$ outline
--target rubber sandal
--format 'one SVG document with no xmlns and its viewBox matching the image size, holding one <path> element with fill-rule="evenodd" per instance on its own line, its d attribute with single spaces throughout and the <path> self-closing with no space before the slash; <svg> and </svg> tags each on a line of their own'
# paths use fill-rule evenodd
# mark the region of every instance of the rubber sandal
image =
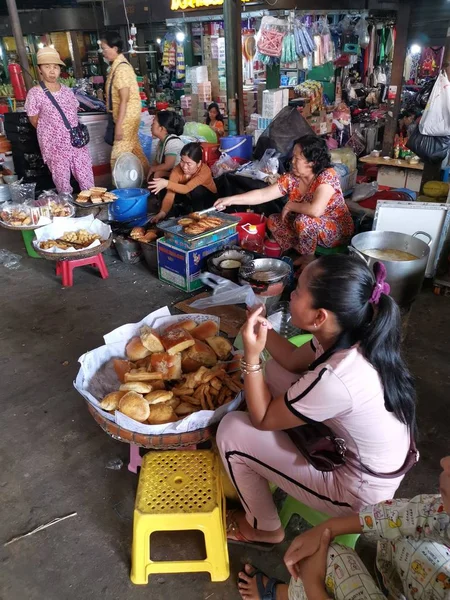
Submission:
<svg viewBox="0 0 450 600">
<path fill-rule="evenodd" d="M 232 544 L 245 546 L 250 547 L 264 551 L 270 551 L 275 548 L 275 544 L 271 543 L 259 542 L 252 541 L 247 539 L 241 532 L 237 523 L 233 516 L 236 511 L 235 510 L 231 511 L 227 511 L 227 527 L 226 532 L 231 534 L 237 539 L 229 538 L 227 535 L 227 542 Z"/>
<path fill-rule="evenodd" d="M 276 600 L 276 585 L 286 583 L 276 578 L 270 578 L 263 572 L 259 569 L 255 568 L 251 574 L 246 573 L 250 578 L 255 578 L 256 580 L 258 592 L 261 600 Z M 267 579 L 266 585 L 264 585 L 263 578 L 266 577 Z M 245 583 L 240 577 L 239 579 L 239 583 Z M 244 573 L 245 571 L 245 565 L 243 569 Z"/>
</svg>

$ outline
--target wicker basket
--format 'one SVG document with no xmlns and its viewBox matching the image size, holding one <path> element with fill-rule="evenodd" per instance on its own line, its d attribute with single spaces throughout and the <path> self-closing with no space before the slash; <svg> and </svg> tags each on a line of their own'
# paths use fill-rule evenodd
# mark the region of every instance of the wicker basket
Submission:
<svg viewBox="0 0 450 600">
<path fill-rule="evenodd" d="M 34 244 L 34 249 L 39 256 L 51 261 L 67 261 L 88 258 L 95 256 L 101 253 L 111 246 L 112 240 L 112 234 L 108 239 L 104 241 L 99 245 L 93 248 L 77 252 L 72 252 L 50 253 L 39 248 L 38 243 Z"/>
<path fill-rule="evenodd" d="M 92 416 L 104 431 L 114 439 L 127 443 L 136 445 L 147 449 L 164 450 L 176 449 L 199 444 L 211 438 L 214 434 L 217 428 L 217 424 L 213 426 L 185 433 L 173 434 L 148 435 L 130 431 L 121 427 L 115 423 L 107 419 L 96 410 L 95 407 L 86 400 L 87 407 Z"/>
</svg>

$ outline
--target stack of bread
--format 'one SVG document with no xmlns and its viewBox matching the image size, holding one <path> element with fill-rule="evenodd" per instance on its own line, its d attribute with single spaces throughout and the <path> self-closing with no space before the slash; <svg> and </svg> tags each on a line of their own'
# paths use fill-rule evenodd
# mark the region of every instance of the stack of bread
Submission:
<svg viewBox="0 0 450 600">
<path fill-rule="evenodd" d="M 107 395 L 100 404 L 101 409 L 112 412 L 117 410 L 136 421 L 153 425 L 175 422 L 199 410 L 213 410 L 230 401 L 242 390 L 241 375 L 237 369 L 238 359 L 226 361 L 231 355 L 232 345 L 226 338 L 219 336 L 219 329 L 217 323 L 211 320 L 198 324 L 190 319 L 168 326 L 161 334 L 146 325 L 141 328 L 140 335 L 132 338 L 126 346 L 126 360 L 114 358 L 114 367 L 119 381 L 117 390 Z"/>
<path fill-rule="evenodd" d="M 153 242 L 157 239 L 158 235 L 157 231 L 154 229 L 149 229 L 146 231 L 144 227 L 134 227 L 130 233 L 130 237 L 134 240 L 144 243 L 148 243 Z"/>
<path fill-rule="evenodd" d="M 117 200 L 118 196 L 112 193 L 107 191 L 107 188 L 99 187 L 94 187 L 87 190 L 83 190 L 78 194 L 77 199 L 77 203 L 88 204 L 94 204 L 109 203 Z"/>
</svg>

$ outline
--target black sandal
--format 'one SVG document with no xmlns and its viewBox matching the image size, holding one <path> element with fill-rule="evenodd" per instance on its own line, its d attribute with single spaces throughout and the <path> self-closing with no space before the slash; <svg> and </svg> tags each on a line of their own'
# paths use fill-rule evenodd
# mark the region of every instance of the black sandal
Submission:
<svg viewBox="0 0 450 600">
<path fill-rule="evenodd" d="M 243 571 L 248 577 L 256 579 L 257 587 L 260 598 L 260 600 L 276 600 L 276 586 L 279 584 L 283 584 L 286 583 L 276 578 L 269 578 L 265 573 L 255 567 L 254 571 L 250 574 L 246 573 L 244 565 Z M 265 577 L 268 579 L 266 585 L 264 585 L 263 579 Z M 247 583 L 239 577 L 239 583 Z"/>
</svg>

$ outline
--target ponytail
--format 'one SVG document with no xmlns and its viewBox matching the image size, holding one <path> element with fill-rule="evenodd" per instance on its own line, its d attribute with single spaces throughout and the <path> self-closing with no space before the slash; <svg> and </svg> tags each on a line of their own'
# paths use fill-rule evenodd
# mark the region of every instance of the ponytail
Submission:
<svg viewBox="0 0 450 600">
<path fill-rule="evenodd" d="M 159 125 L 167 130 L 168 135 L 172 135 L 181 136 L 183 133 L 185 121 L 178 115 L 174 111 L 164 110 L 157 113 L 157 118 Z"/>
<path fill-rule="evenodd" d="M 376 370 L 382 384 L 386 410 L 394 414 L 398 420 L 406 425 L 415 433 L 416 427 L 416 418 L 415 414 L 416 396 L 413 378 L 401 354 L 401 321 L 399 308 L 393 299 L 384 293 L 380 295 L 376 305 L 371 301 L 376 283 L 374 275 L 367 265 L 359 258 L 345 255 L 322 256 L 314 262 L 314 267 L 308 283 L 308 287 L 313 299 L 313 307 L 326 309 L 334 314 L 341 328 L 341 333 L 336 343 L 310 365 L 310 371 L 325 362 L 337 351 L 349 348 L 359 343 L 362 354 Z"/>
</svg>

